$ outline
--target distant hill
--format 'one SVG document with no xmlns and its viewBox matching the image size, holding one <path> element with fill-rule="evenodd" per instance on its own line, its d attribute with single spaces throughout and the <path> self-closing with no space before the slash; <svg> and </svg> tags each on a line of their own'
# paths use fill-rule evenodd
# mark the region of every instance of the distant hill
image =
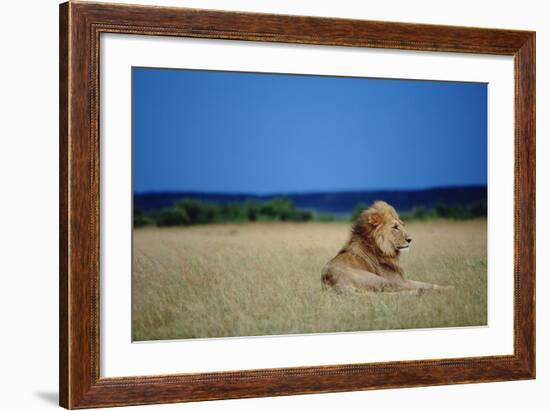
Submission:
<svg viewBox="0 0 550 411">
<path fill-rule="evenodd" d="M 336 192 L 302 193 L 275 193 L 267 195 L 211 193 L 191 192 L 163 192 L 134 194 L 134 207 L 146 211 L 150 211 L 170 207 L 178 200 L 184 198 L 192 198 L 219 204 L 238 203 L 248 200 L 267 201 L 277 197 L 285 197 L 291 199 L 298 208 L 320 212 L 341 215 L 350 215 L 354 207 L 359 203 L 369 204 L 377 200 L 383 200 L 391 204 L 400 212 L 406 212 L 418 207 L 432 208 L 439 204 L 451 206 L 467 206 L 477 203 L 487 201 L 487 186 L 466 186 L 462 187 L 444 187 L 419 190 L 388 190 Z"/>
</svg>

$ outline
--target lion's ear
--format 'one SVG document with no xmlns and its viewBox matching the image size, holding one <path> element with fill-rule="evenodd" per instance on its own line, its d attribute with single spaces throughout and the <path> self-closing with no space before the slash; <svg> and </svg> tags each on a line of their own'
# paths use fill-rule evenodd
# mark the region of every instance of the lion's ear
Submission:
<svg viewBox="0 0 550 411">
<path fill-rule="evenodd" d="M 375 227 L 376 227 L 383 223 L 384 219 L 381 213 L 375 211 L 371 211 L 368 215 L 368 222 Z"/>
</svg>

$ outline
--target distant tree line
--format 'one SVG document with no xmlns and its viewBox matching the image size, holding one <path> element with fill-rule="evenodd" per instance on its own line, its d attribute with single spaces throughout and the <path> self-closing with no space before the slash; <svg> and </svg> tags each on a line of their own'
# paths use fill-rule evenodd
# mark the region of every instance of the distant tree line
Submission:
<svg viewBox="0 0 550 411">
<path fill-rule="evenodd" d="M 263 202 L 253 200 L 237 203 L 218 204 L 189 198 L 185 198 L 175 202 L 174 206 L 158 210 L 146 212 L 138 208 L 134 208 L 134 227 L 140 227 L 150 225 L 162 227 L 171 226 L 185 226 L 216 223 L 234 223 L 264 221 L 280 221 L 301 222 L 314 221 L 329 222 L 343 219 L 331 214 L 314 212 L 296 207 L 292 200 L 285 198 L 276 198 Z M 439 204 L 432 208 L 419 207 L 407 213 L 400 213 L 402 220 L 426 220 L 438 218 L 457 220 L 464 220 L 487 216 L 487 207 L 486 202 L 479 202 L 468 206 L 464 206 Z M 359 202 L 352 212 L 351 221 L 355 221 L 361 212 L 370 206 Z"/>
<path fill-rule="evenodd" d="M 484 200 L 470 205 L 447 205 L 440 203 L 433 208 L 418 207 L 407 213 L 400 213 L 400 217 L 404 220 L 426 220 L 438 218 L 457 220 L 464 220 L 483 217 L 487 217 L 487 204 Z M 354 209 L 352 213 L 352 221 L 355 221 L 361 212 L 369 206 L 360 202 Z"/>
<path fill-rule="evenodd" d="M 315 220 L 320 221 L 331 221 L 335 219 L 332 215 L 316 213 L 311 211 L 297 208 L 291 199 L 283 198 L 275 198 L 269 201 L 263 202 L 252 200 L 239 203 L 230 203 L 221 205 L 195 199 L 185 198 L 178 201 L 171 207 L 147 213 L 138 208 L 134 208 L 134 226 L 138 227 L 147 225 L 166 226 L 184 226 L 214 223 L 230 223 L 264 221 L 283 221 L 302 222 Z"/>
</svg>

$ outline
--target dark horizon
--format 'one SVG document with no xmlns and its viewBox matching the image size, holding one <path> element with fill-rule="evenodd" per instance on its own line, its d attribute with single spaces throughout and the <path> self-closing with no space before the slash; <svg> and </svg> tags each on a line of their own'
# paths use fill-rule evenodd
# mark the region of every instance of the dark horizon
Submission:
<svg viewBox="0 0 550 411">
<path fill-rule="evenodd" d="M 487 189 L 488 184 L 467 184 L 463 185 L 448 185 L 413 188 L 398 188 L 394 189 L 390 188 L 358 189 L 319 190 L 303 191 L 285 191 L 263 192 L 254 192 L 212 191 L 190 190 L 173 189 L 142 191 L 140 192 L 134 191 L 133 196 L 172 194 L 181 194 L 179 193 L 202 195 L 217 195 L 240 196 L 268 197 L 290 195 L 306 195 L 329 194 L 339 194 L 381 192 L 393 193 L 404 192 L 419 192 L 435 190 L 479 188 Z"/>
</svg>

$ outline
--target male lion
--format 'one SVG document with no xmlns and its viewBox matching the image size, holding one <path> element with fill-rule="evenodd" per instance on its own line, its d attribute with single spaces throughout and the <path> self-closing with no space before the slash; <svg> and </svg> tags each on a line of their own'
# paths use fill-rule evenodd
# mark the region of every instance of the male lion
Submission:
<svg viewBox="0 0 550 411">
<path fill-rule="evenodd" d="M 416 293 L 421 293 L 426 290 L 448 288 L 441 286 L 406 279 L 404 272 L 398 261 L 401 252 L 408 249 L 412 240 L 405 228 L 395 209 L 384 201 L 377 201 L 369 208 L 363 211 L 352 228 L 350 239 L 335 257 L 326 264 L 322 271 L 322 281 L 323 289 L 331 288 L 342 293 L 391 292 L 406 291 Z"/>
</svg>

